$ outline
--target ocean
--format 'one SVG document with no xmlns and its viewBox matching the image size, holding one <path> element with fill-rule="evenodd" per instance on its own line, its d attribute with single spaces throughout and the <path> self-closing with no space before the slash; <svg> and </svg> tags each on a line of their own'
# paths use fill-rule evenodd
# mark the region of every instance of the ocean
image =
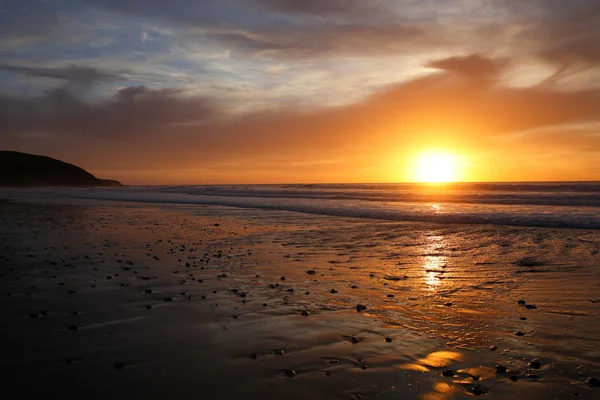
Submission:
<svg viewBox="0 0 600 400">
<path fill-rule="evenodd" d="M 144 186 L 127 186 L 118 188 L 68 189 L 29 189 L 27 193 L 49 197 L 62 197 L 171 204 L 204 205 L 217 205 L 246 208 L 281 210 L 313 214 L 398 221 L 480 224 L 561 228 L 600 229 L 600 182 L 573 182 L 521 183 L 460 183 L 439 185 L 419 184 L 338 184 L 222 185 Z"/>
</svg>

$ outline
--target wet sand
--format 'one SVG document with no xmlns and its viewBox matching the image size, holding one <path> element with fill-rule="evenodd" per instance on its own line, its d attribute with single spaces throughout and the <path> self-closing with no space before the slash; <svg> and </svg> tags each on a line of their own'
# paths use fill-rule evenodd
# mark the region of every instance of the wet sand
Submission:
<svg viewBox="0 0 600 400">
<path fill-rule="evenodd" d="M 210 206 L 164 206 L 127 203 L 95 203 L 78 200 L 79 204 L 39 204 L 0 201 L 1 364 L 8 393 L 16 389 L 20 397 L 116 399 L 147 398 L 376 399 L 457 399 L 481 396 L 521 399 L 600 398 L 600 232 L 584 230 L 389 222 Z"/>
</svg>

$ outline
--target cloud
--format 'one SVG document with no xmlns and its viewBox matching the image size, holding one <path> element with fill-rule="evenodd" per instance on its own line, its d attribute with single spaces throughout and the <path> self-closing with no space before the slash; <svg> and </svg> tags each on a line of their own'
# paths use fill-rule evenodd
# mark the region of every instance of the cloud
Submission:
<svg viewBox="0 0 600 400">
<path fill-rule="evenodd" d="M 181 155 L 195 149 L 194 161 L 199 163 L 234 157 L 262 157 L 275 154 L 282 156 L 312 149 L 324 152 L 335 152 L 345 146 L 383 146 L 387 143 L 412 142 L 428 138 L 432 140 L 458 140 L 467 143 L 481 143 L 517 132 L 577 123 L 600 122 L 600 90 L 564 92 L 541 88 L 510 88 L 494 85 L 493 74 L 501 71 L 491 59 L 481 55 L 474 55 L 461 58 L 439 60 L 431 64 L 446 68 L 443 72 L 387 88 L 356 104 L 310 111 L 291 107 L 283 107 L 231 117 L 226 104 L 209 97 L 194 97 L 184 91 L 171 89 L 157 90 L 141 86 L 121 89 L 110 98 L 99 102 L 82 101 L 64 89 L 52 91 L 39 98 L 0 97 L 0 122 L 2 135 L 15 141 L 15 135 L 25 132 L 44 132 L 52 134 L 58 144 L 72 139 L 118 141 L 119 146 L 153 146 L 162 150 L 157 158 L 171 157 L 181 163 Z M 452 79 L 456 73 L 482 83 L 474 86 L 471 79 Z M 596 136 L 586 134 L 584 141 L 598 140 Z"/>
<path fill-rule="evenodd" d="M 324 14 L 336 14 L 347 15 L 351 14 L 358 15 L 373 14 L 374 10 L 378 10 L 382 2 L 378 0 L 372 0 L 367 3 L 361 0 L 305 0 L 301 1 L 293 0 L 254 0 L 255 3 L 269 10 L 294 14 L 304 14 L 321 16 Z"/>
<path fill-rule="evenodd" d="M 145 138 L 163 134 L 167 135 L 175 129 L 176 124 L 195 123 L 203 121 L 215 115 L 215 108 L 208 99 L 193 97 L 186 97 L 184 91 L 173 89 L 152 89 L 142 86 L 120 89 L 111 98 L 97 102 L 87 102 L 78 98 L 66 88 L 59 88 L 46 92 L 43 96 L 31 98 L 0 96 L 0 124 L 3 134 L 20 134 L 26 132 L 45 132 L 57 138 L 88 137 L 93 136 L 125 141 Z"/>
<path fill-rule="evenodd" d="M 33 67 L 21 65 L 0 64 L 0 71 L 13 72 L 33 77 L 39 77 L 55 79 L 65 81 L 68 87 L 79 88 L 86 88 L 101 81 L 109 81 L 128 80 L 125 74 L 121 73 L 102 71 L 92 67 L 71 65 L 67 67 Z"/>
<path fill-rule="evenodd" d="M 473 55 L 453 57 L 430 62 L 427 66 L 434 68 L 457 74 L 467 79 L 488 84 L 497 79 L 504 70 L 507 64 L 505 60 L 492 59 L 480 54 L 473 54 Z"/>
</svg>

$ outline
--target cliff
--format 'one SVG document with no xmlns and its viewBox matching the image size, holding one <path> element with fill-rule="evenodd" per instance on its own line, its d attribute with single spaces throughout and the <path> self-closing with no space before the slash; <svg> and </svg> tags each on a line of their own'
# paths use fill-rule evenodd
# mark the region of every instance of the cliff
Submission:
<svg viewBox="0 0 600 400">
<path fill-rule="evenodd" d="M 74 165 L 48 157 L 12 151 L 0 151 L 0 187 L 19 187 L 60 186 L 79 187 L 102 186 L 122 186 L 119 181 L 99 179 L 83 169 Z"/>
</svg>

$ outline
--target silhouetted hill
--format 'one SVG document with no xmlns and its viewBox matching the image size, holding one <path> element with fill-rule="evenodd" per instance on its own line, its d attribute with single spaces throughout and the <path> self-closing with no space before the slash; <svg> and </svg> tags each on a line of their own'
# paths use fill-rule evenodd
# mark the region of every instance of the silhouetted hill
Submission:
<svg viewBox="0 0 600 400">
<path fill-rule="evenodd" d="M 74 186 L 78 187 L 93 186 L 122 186 L 119 182 L 112 180 L 105 180 L 97 178 L 83 169 L 73 165 L 48 157 L 12 151 L 0 151 L 0 186 L 19 187 L 44 186 Z"/>
</svg>

